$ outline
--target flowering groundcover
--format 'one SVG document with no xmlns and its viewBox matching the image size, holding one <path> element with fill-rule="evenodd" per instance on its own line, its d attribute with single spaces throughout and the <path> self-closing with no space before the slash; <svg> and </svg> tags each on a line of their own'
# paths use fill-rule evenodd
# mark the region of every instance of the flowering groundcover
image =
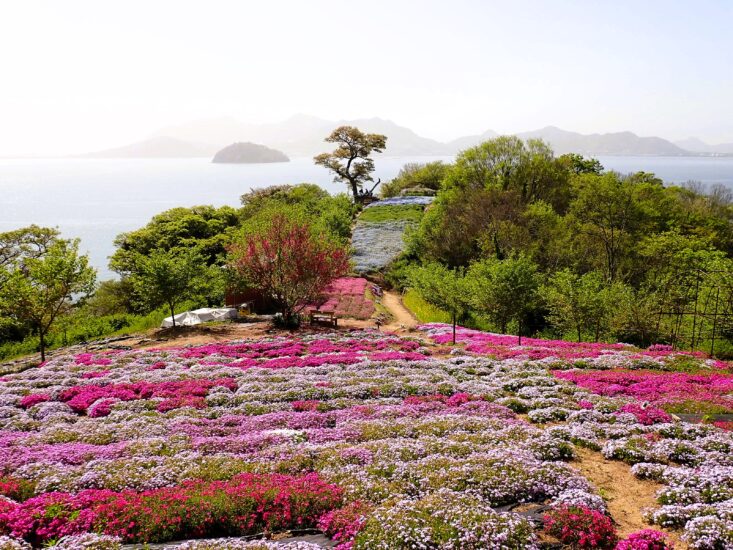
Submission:
<svg viewBox="0 0 733 550">
<path fill-rule="evenodd" d="M 59 356 L 40 367 L 0 379 L 0 534 L 39 544 L 61 537 L 105 535 L 136 542 L 239 535 L 318 526 L 338 543 L 340 548 L 391 548 L 394 541 L 437 548 L 497 548 L 507 540 L 510 547 L 538 548 L 537 532 L 528 520 L 510 509 L 520 503 L 546 504 L 551 510 L 586 509 L 601 530 L 609 514 L 604 499 L 571 463 L 577 445 L 602 451 L 607 457 L 632 463 L 635 475 L 657 480 L 665 487 L 648 521 L 668 529 L 683 529 L 693 548 L 724 548 L 733 543 L 731 505 L 733 498 L 733 435 L 709 425 L 695 426 L 672 421 L 663 411 L 640 410 L 631 397 L 600 395 L 551 374 L 552 361 L 510 357 L 499 360 L 478 355 L 436 356 L 428 342 L 364 331 L 265 339 L 182 348 Z M 188 548 L 244 548 L 241 542 L 186 543 Z M 628 540 L 634 549 L 647 539 Z"/>
<path fill-rule="evenodd" d="M 374 302 L 365 295 L 370 284 L 366 279 L 357 277 L 343 277 L 333 281 L 324 291 L 324 302 L 306 307 L 307 312 L 317 309 L 326 312 L 332 312 L 338 317 L 361 319 L 369 319 L 373 314 L 375 310 Z"/>
</svg>

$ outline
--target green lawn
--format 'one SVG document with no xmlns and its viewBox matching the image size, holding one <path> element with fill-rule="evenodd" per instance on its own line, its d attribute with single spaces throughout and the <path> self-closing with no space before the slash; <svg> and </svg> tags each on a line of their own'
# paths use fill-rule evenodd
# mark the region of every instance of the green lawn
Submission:
<svg viewBox="0 0 733 550">
<path fill-rule="evenodd" d="M 444 323 L 451 323 L 451 319 L 449 314 L 429 304 L 424 300 L 413 290 L 408 290 L 402 297 L 403 303 L 407 309 L 413 313 L 420 323 L 429 323 L 433 322 Z"/>
<path fill-rule="evenodd" d="M 429 304 L 424 300 L 413 290 L 408 290 L 402 297 L 403 303 L 407 309 L 413 313 L 420 323 L 444 323 L 448 324 L 452 323 L 450 315 L 446 312 Z M 495 329 L 491 324 L 484 319 L 477 316 L 470 312 L 466 319 L 458 323 L 459 324 L 469 328 L 485 331 L 494 331 Z"/>
<path fill-rule="evenodd" d="M 365 222 L 380 222 L 405 220 L 415 222 L 419 222 L 424 212 L 424 205 L 392 205 L 390 206 L 374 206 L 364 209 L 360 215 L 359 220 Z"/>
<path fill-rule="evenodd" d="M 65 335 L 60 322 L 48 336 L 47 341 L 47 350 L 51 350 L 66 346 L 108 337 L 128 335 L 159 327 L 163 319 L 171 314 L 165 306 L 145 315 L 123 314 L 96 317 L 90 316 L 78 317 L 66 327 Z M 38 352 L 39 348 L 39 340 L 37 336 L 33 335 L 20 342 L 8 342 L 0 343 L 0 361 L 18 358 Z M 195 302 L 184 302 L 176 311 L 184 311 L 198 307 Z M 4 374 L 0 367 L 0 375 Z"/>
</svg>

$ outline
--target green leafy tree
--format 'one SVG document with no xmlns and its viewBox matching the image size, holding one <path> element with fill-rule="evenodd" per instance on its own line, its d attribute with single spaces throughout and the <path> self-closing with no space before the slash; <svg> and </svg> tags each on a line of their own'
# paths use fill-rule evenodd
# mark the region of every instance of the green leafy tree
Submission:
<svg viewBox="0 0 733 550">
<path fill-rule="evenodd" d="M 659 315 L 660 307 L 660 295 L 655 292 L 650 292 L 620 283 L 616 285 L 620 290 L 616 310 L 616 314 L 613 320 L 613 332 L 618 340 L 632 343 L 644 347 L 660 341 L 661 331 Z"/>
<path fill-rule="evenodd" d="M 583 333 L 590 332 L 594 335 L 595 341 L 599 341 L 601 333 L 609 329 L 609 324 L 614 313 L 617 302 L 618 293 L 613 285 L 609 285 L 601 272 L 594 271 L 581 275 L 575 274 L 567 268 L 554 273 L 546 284 L 540 288 L 540 294 L 549 312 L 548 317 L 552 325 L 563 332 L 572 331 L 576 332 L 578 342 L 582 341 Z"/>
<path fill-rule="evenodd" d="M 150 310 L 164 305 L 168 307 L 173 321 L 173 328 L 176 328 L 175 319 L 176 307 L 186 300 L 199 297 L 206 292 L 206 288 L 222 279 L 218 267 L 208 267 L 205 259 L 197 249 L 171 251 L 153 250 L 149 255 L 137 255 L 130 277 L 136 297 Z"/>
<path fill-rule="evenodd" d="M 317 155 L 314 159 L 315 163 L 330 170 L 335 174 L 334 181 L 345 183 L 349 186 L 355 203 L 362 199 L 363 185 L 369 181 L 373 181 L 374 162 L 370 155 L 374 153 L 381 153 L 386 147 L 386 136 L 379 134 L 371 134 L 363 132 L 357 128 L 349 126 L 339 126 L 324 141 L 331 143 L 336 143 L 337 147 L 334 151 Z M 373 188 L 366 193 L 371 195 Z"/>
<path fill-rule="evenodd" d="M 574 260 L 569 253 L 572 236 L 565 218 L 556 212 L 550 204 L 544 201 L 536 201 L 526 207 L 522 214 L 520 222 L 516 225 L 523 231 L 524 240 L 516 245 L 515 250 L 527 253 L 538 265 L 543 272 L 552 272 L 572 264 Z"/>
<path fill-rule="evenodd" d="M 592 174 L 599 175 L 603 173 L 604 169 L 603 165 L 596 158 L 586 158 L 579 154 L 573 153 L 567 153 L 557 158 L 562 163 L 566 164 L 572 173 L 577 175 L 582 174 Z"/>
<path fill-rule="evenodd" d="M 453 166 L 446 177 L 446 187 L 493 188 L 506 193 L 515 193 L 522 204 L 527 204 L 540 199 L 546 200 L 556 206 L 561 206 L 565 199 L 564 191 L 567 187 L 569 172 L 565 163 L 560 162 L 554 156 L 550 147 L 543 140 L 530 139 L 525 142 L 514 136 L 501 136 L 459 153 Z"/>
<path fill-rule="evenodd" d="M 87 256 L 79 254 L 79 240 L 67 240 L 57 238 L 53 230 L 44 230 L 42 247 L 37 246 L 38 241 L 34 240 L 29 253 L 16 254 L 6 264 L 3 271 L 6 275 L 0 286 L 0 307 L 4 314 L 19 322 L 29 324 L 39 334 L 41 358 L 45 361 L 46 339 L 47 335 L 58 318 L 72 308 L 72 299 L 86 297 L 94 288 L 96 271 L 91 267 Z M 32 228 L 31 233 L 38 235 L 37 228 Z"/>
<path fill-rule="evenodd" d="M 414 194 L 426 195 L 434 194 L 440 189 L 444 179 L 450 169 L 449 165 L 439 161 L 427 163 L 409 163 L 404 165 L 394 179 L 386 183 L 382 184 L 381 193 L 382 197 L 387 198 L 399 195 L 404 191 L 414 190 Z"/>
<path fill-rule="evenodd" d="M 635 198 L 631 183 L 623 180 L 618 174 L 612 172 L 601 175 L 587 174 L 579 178 L 577 186 L 577 197 L 570 207 L 570 213 L 576 225 L 578 238 L 586 241 L 590 246 L 590 252 L 598 251 L 599 265 L 605 272 L 607 278 L 611 281 L 615 280 L 624 261 L 633 251 L 633 238 L 643 218 L 643 212 Z"/>
<path fill-rule="evenodd" d="M 357 211 L 357 207 L 346 194 L 331 195 L 320 187 L 314 184 L 303 183 L 296 185 L 278 185 L 253 190 L 241 196 L 242 208 L 239 213 L 243 223 L 260 215 L 264 212 L 276 209 L 292 211 L 297 211 L 300 217 L 307 218 L 320 225 L 334 237 L 344 243 L 350 239 L 352 222 Z"/>
<path fill-rule="evenodd" d="M 469 309 L 469 292 L 463 271 L 459 269 L 452 270 L 438 263 L 430 263 L 421 267 L 414 267 L 409 271 L 408 276 L 410 287 L 416 291 L 426 302 L 449 313 L 451 317 L 453 332 L 453 345 L 456 341 L 456 323 L 465 316 Z"/>
<path fill-rule="evenodd" d="M 25 258 L 37 258 L 43 256 L 49 248 L 59 238 L 59 231 L 54 228 L 48 228 L 31 225 L 31 226 L 7 232 L 0 233 L 0 284 L 12 265 L 22 262 Z"/>
<path fill-rule="evenodd" d="M 139 255 L 147 255 L 155 251 L 169 252 L 178 249 L 196 248 L 205 259 L 207 265 L 222 265 L 226 254 L 226 247 L 231 240 L 230 233 L 241 223 L 237 210 L 228 206 L 217 208 L 210 206 L 195 206 L 188 208 L 173 208 L 157 215 L 143 228 L 119 235 L 115 240 L 116 250 L 110 258 L 110 268 L 124 277 L 135 270 Z"/>
<path fill-rule="evenodd" d="M 519 342 L 521 344 L 522 331 L 525 318 L 538 307 L 538 297 L 539 277 L 536 264 L 526 255 L 518 255 L 503 260 L 487 259 L 472 263 L 466 275 L 471 289 L 471 304 L 474 310 L 490 319 L 498 325 L 502 333 L 506 333 L 509 322 L 513 320 L 517 321 Z"/>
<path fill-rule="evenodd" d="M 432 206 L 426 210 L 419 227 L 409 238 L 410 249 L 424 261 L 435 261 L 447 264 L 452 267 L 464 267 L 484 251 L 500 256 L 504 255 L 509 245 L 508 233 L 521 218 L 521 207 L 515 194 L 503 192 L 496 189 L 452 188 L 442 192 Z"/>
<path fill-rule="evenodd" d="M 135 310 L 134 305 L 131 301 L 134 295 L 134 289 L 129 277 L 121 280 L 106 280 L 99 283 L 93 294 L 84 304 L 84 309 L 87 314 L 97 317 L 125 314 Z"/>
</svg>

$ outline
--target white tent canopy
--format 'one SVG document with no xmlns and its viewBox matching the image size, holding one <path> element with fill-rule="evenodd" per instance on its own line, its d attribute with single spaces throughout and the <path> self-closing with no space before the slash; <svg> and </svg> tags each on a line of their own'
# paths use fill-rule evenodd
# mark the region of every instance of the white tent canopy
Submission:
<svg viewBox="0 0 733 550">
<path fill-rule="evenodd" d="M 175 322 L 176 326 L 188 326 L 197 325 L 205 322 L 214 321 L 219 321 L 237 318 L 237 310 L 234 308 L 202 308 L 195 310 L 186 312 L 175 315 Z M 164 318 L 161 324 L 161 328 L 168 328 L 173 326 L 173 321 L 171 316 Z"/>
</svg>

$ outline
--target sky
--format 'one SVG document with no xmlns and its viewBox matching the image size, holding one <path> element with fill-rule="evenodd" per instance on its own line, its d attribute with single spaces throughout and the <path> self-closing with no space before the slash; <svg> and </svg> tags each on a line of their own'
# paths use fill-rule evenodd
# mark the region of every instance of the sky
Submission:
<svg viewBox="0 0 733 550">
<path fill-rule="evenodd" d="M 319 0 L 214 0 L 198 1 L 0 0 L 0 155 L 64 155 L 102 149 L 141 140 L 163 127 L 211 117 L 230 116 L 246 122 L 275 122 L 300 113 L 336 120 L 379 116 L 399 123 L 426 137 L 447 140 L 492 129 L 504 134 L 552 125 L 585 133 L 630 130 L 641 135 L 657 135 L 673 140 L 696 136 L 711 143 L 733 142 L 733 1 L 521 0 L 401 0 L 358 2 Z"/>
</svg>

